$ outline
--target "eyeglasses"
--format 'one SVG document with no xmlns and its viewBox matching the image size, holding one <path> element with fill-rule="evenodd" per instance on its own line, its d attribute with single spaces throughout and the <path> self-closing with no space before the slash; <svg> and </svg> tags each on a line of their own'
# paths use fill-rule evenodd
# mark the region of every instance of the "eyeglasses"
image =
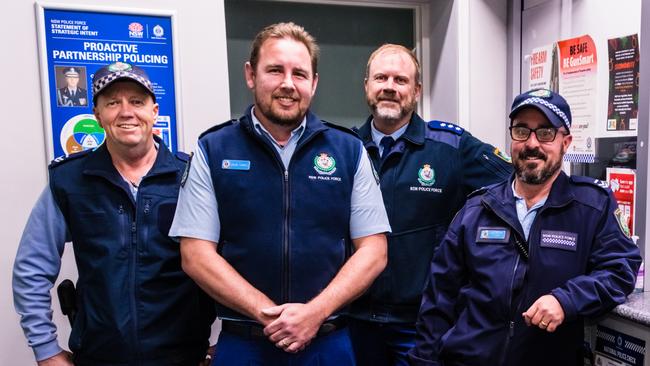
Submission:
<svg viewBox="0 0 650 366">
<path fill-rule="evenodd" d="M 532 133 L 535 132 L 536 138 L 539 142 L 553 142 L 557 134 L 558 130 L 557 128 L 549 127 L 542 127 L 534 129 L 529 128 L 524 126 L 509 126 L 510 134 L 511 138 L 516 141 L 527 141 Z M 564 135 L 568 135 L 568 133 L 561 132 Z"/>
</svg>

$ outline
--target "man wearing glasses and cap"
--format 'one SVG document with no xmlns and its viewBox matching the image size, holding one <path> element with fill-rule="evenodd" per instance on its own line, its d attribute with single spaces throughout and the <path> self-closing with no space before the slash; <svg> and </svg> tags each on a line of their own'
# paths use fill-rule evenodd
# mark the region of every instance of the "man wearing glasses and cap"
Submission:
<svg viewBox="0 0 650 366">
<path fill-rule="evenodd" d="M 624 301 L 632 290 L 641 260 L 638 249 L 631 240 L 615 198 L 605 183 L 588 177 L 568 176 L 560 170 L 563 158 L 572 141 L 570 107 L 562 96 L 547 89 L 536 89 L 518 96 L 514 101 L 510 115 L 511 152 L 515 173 L 508 181 L 493 185 L 474 193 L 454 219 L 432 262 L 430 280 L 425 290 L 417 324 L 416 347 L 410 351 L 411 363 L 417 365 L 582 365 L 583 319 L 600 316 Z"/>
<path fill-rule="evenodd" d="M 98 148 L 56 159 L 49 165 L 49 185 L 40 196 L 27 223 L 15 260 L 13 278 L 14 302 L 29 344 L 39 365 L 93 365 L 184 365 L 195 366 L 204 361 L 214 314 L 212 302 L 182 270 L 179 247 L 168 235 L 175 209 L 181 178 L 189 157 L 181 153 L 173 154 L 152 131 L 159 109 L 150 79 L 142 68 L 123 63 L 115 63 L 98 69 L 93 78 L 94 115 L 106 134 L 105 143 Z M 76 310 L 69 342 L 73 356 L 60 348 L 52 318 L 50 291 L 58 276 L 65 242 L 72 242 L 79 276 L 74 301 Z"/>
<path fill-rule="evenodd" d="M 87 90 L 78 86 L 80 77 L 79 68 L 71 67 L 67 67 L 62 71 L 65 76 L 66 86 L 57 90 L 57 101 L 58 105 L 67 107 L 74 106 L 86 106 L 88 103 L 87 94 Z"/>
</svg>

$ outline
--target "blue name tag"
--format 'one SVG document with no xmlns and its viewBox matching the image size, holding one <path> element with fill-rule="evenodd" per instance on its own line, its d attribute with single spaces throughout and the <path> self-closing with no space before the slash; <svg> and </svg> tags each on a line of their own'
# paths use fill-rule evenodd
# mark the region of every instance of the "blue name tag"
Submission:
<svg viewBox="0 0 650 366">
<path fill-rule="evenodd" d="M 250 165 L 251 165 L 250 161 L 246 160 L 236 160 L 224 159 L 222 162 L 222 169 L 231 170 L 250 170 Z"/>
<path fill-rule="evenodd" d="M 476 241 L 479 242 L 499 242 L 504 243 L 508 242 L 510 234 L 510 230 L 508 228 L 500 227 L 479 227 L 478 229 Z"/>
</svg>

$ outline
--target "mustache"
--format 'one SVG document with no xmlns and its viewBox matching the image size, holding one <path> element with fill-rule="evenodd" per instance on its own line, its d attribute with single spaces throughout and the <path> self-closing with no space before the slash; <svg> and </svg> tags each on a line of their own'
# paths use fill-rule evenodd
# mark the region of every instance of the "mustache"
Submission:
<svg viewBox="0 0 650 366">
<path fill-rule="evenodd" d="M 524 160 L 528 158 L 537 158 L 546 161 L 547 159 L 547 155 L 542 152 L 539 148 L 536 148 L 532 149 L 527 149 L 523 150 L 518 154 L 518 158 L 522 160 Z"/>
<path fill-rule="evenodd" d="M 271 96 L 274 98 L 289 98 L 294 100 L 295 101 L 299 100 L 299 97 L 291 93 L 275 93 Z"/>
</svg>

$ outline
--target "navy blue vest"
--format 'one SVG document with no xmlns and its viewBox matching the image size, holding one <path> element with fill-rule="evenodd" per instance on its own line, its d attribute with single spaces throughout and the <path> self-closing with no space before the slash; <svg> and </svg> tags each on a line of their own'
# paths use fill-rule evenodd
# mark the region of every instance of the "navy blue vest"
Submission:
<svg viewBox="0 0 650 366">
<path fill-rule="evenodd" d="M 197 363 L 204 355 L 214 315 L 213 302 L 182 270 L 179 245 L 167 236 L 174 215 L 181 177 L 188 156 L 173 155 L 161 144 L 154 166 L 140 183 L 136 203 L 131 194 L 128 186 L 114 167 L 105 145 L 92 152 L 83 152 L 50 165 L 50 186 L 56 201 L 64 217 L 73 245 L 79 276 L 77 284 L 77 303 L 78 311 L 69 341 L 70 349 L 75 353 L 75 363 L 81 365 L 125 364 L 131 361 L 141 365 L 150 365 L 143 360 L 160 360 Z"/>
<path fill-rule="evenodd" d="M 217 126 L 202 135 L 199 142 L 210 166 L 218 207 L 221 229 L 218 251 L 247 281 L 278 304 L 290 302 L 306 303 L 321 292 L 331 281 L 345 262 L 350 245 L 350 203 L 354 177 L 360 158 L 361 141 L 351 133 L 342 132 L 342 128 L 321 122 L 315 115 L 308 113 L 305 130 L 286 171 L 277 152 L 269 140 L 256 132 L 249 113 L 236 121 Z M 222 306 L 218 306 L 218 316 L 246 320 L 244 316 Z M 238 164 L 247 168 L 233 169 Z"/>
</svg>

